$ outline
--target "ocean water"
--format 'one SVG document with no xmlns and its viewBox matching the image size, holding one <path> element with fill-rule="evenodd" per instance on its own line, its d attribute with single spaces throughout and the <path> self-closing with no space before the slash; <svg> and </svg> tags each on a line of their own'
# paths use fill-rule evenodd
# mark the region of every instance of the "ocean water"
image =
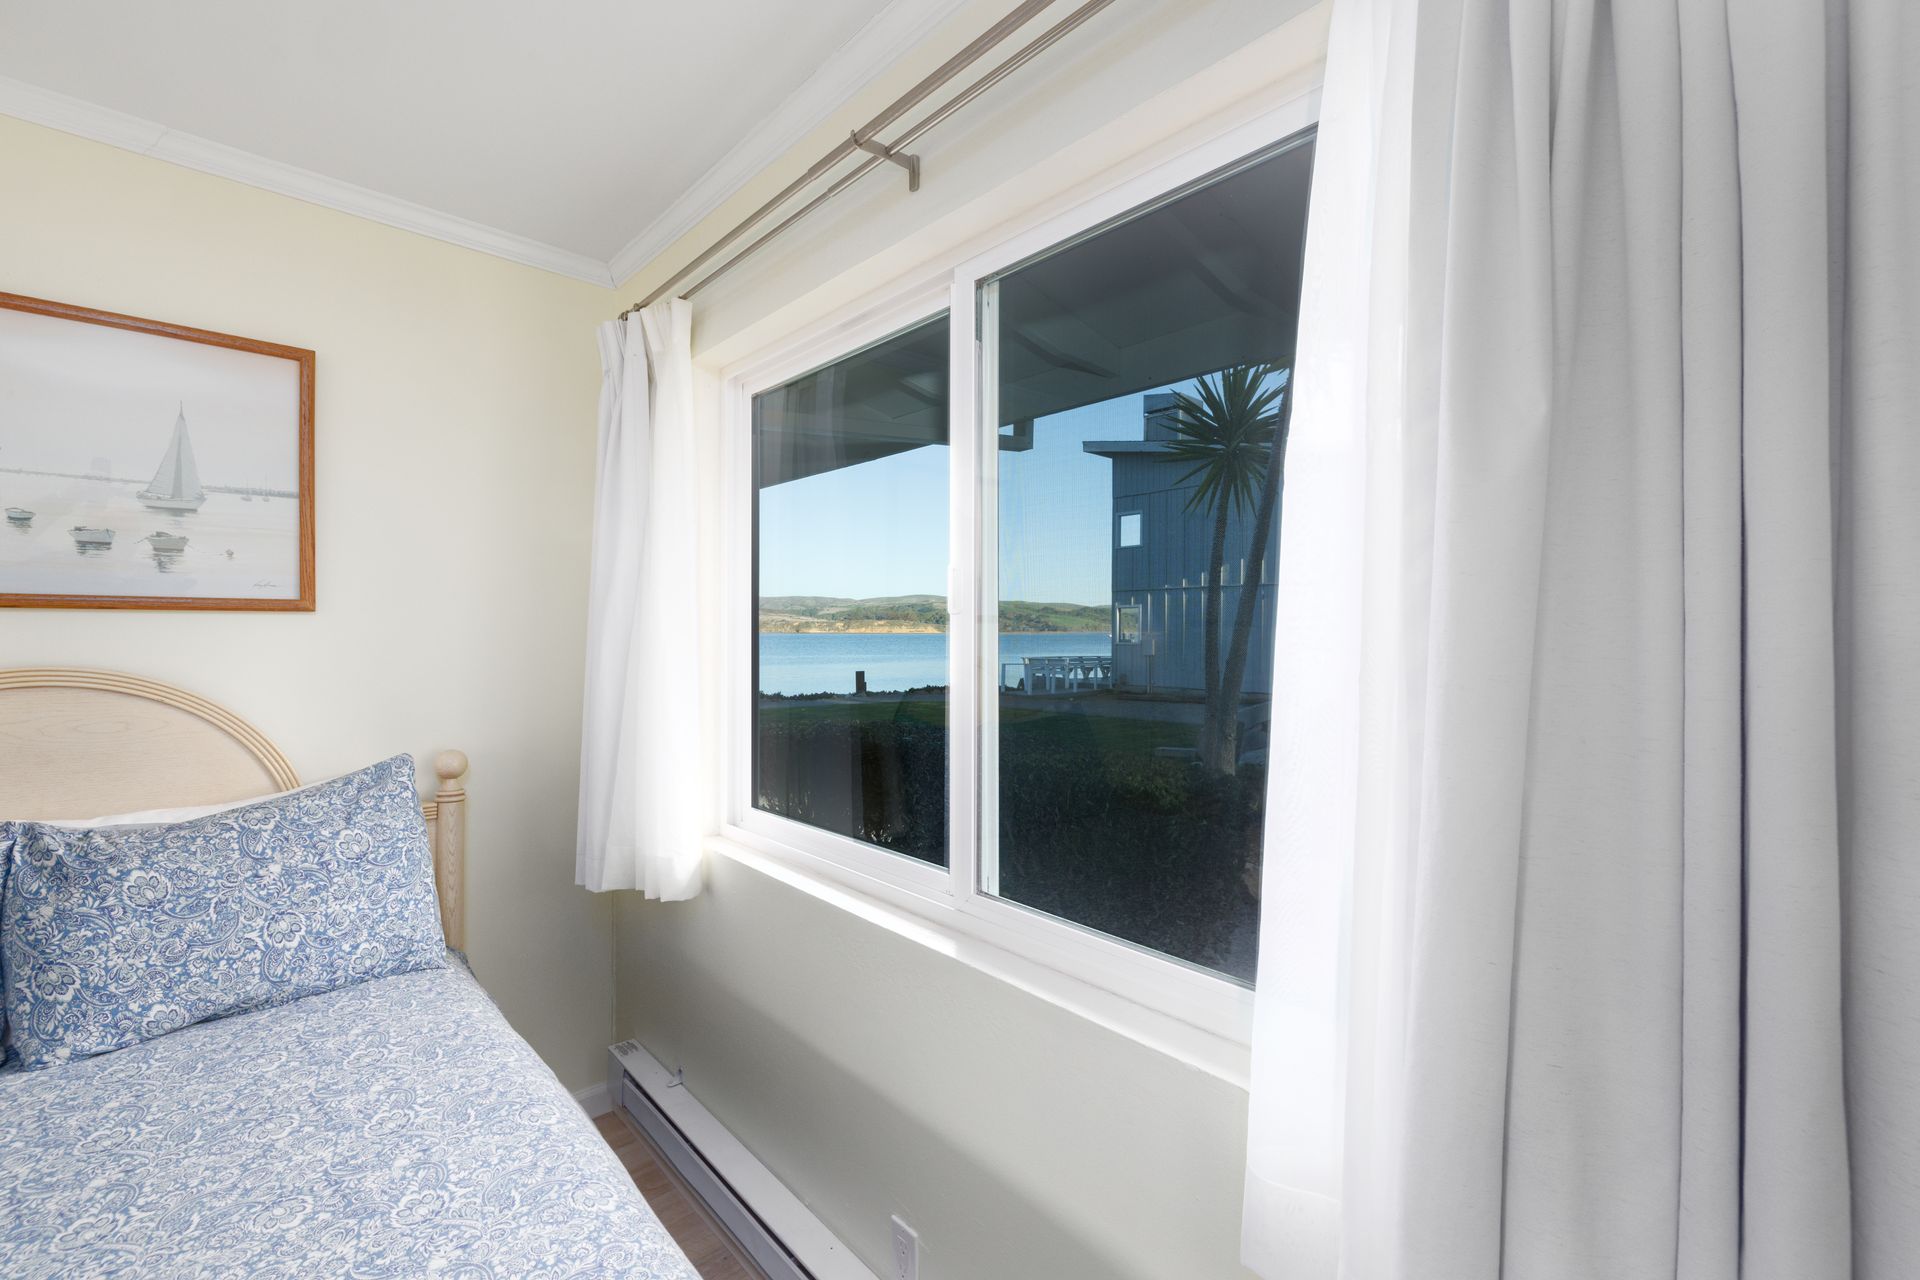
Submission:
<svg viewBox="0 0 1920 1280">
<path fill-rule="evenodd" d="M 197 513 L 175 514 L 148 509 L 137 500 L 140 483 L 0 472 L 0 507 L 21 507 L 36 513 L 29 527 L 0 522 L 0 593 L 184 596 L 286 600 L 298 596 L 298 501 L 285 497 L 244 499 L 238 494 L 210 493 Z M 77 524 L 114 530 L 111 548 L 78 548 L 68 530 Z M 158 553 L 141 538 L 156 532 L 186 536 L 188 545 L 179 553 Z"/>
<path fill-rule="evenodd" d="M 855 671 L 865 671 L 869 690 L 890 691 L 949 683 L 947 635 L 939 634 L 760 633 L 759 640 L 760 691 L 785 695 L 853 692 Z M 1109 633 L 1006 633 L 999 637 L 1000 660 L 1016 664 L 1026 657 L 1107 655 L 1112 651 Z"/>
</svg>

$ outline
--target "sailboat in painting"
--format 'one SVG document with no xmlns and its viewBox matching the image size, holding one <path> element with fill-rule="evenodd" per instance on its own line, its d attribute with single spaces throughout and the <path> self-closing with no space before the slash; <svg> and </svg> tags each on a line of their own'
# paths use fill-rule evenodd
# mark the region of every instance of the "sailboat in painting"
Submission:
<svg viewBox="0 0 1920 1280">
<path fill-rule="evenodd" d="M 203 505 L 206 495 L 200 483 L 182 403 L 173 431 L 171 442 L 150 484 L 137 495 L 143 504 L 153 509 L 174 512 L 195 512 Z"/>
</svg>

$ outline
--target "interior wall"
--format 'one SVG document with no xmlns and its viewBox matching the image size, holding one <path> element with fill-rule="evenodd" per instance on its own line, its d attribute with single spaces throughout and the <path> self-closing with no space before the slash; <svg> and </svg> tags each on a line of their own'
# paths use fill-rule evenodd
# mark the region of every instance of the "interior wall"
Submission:
<svg viewBox="0 0 1920 1280">
<path fill-rule="evenodd" d="M 1247 1099 L 1240 1089 L 739 863 L 715 857 L 704 894 L 690 902 L 663 904 L 620 894 L 618 1023 L 667 1066 L 684 1068 L 687 1087 L 879 1275 L 886 1277 L 891 1214 L 898 1214 L 919 1233 L 923 1280 L 1200 1280 L 1247 1275 L 1237 1262 Z"/>
<path fill-rule="evenodd" d="M 0 289 L 315 349 L 318 610 L 311 615 L 0 609 L 0 665 L 76 665 L 119 669 L 177 684 L 235 709 L 276 741 L 306 778 L 328 776 L 404 750 L 414 753 L 430 786 L 432 753 L 456 746 L 471 756 L 468 945 L 475 971 L 509 1018 L 571 1088 L 601 1081 L 612 1029 L 611 914 L 607 899 L 573 888 L 572 861 L 599 365 L 591 326 L 614 308 L 608 291 L 51 130 L 0 116 Z"/>
<path fill-rule="evenodd" d="M 708 892 L 689 903 L 657 904 L 623 893 L 617 907 L 617 1030 L 685 1072 L 688 1088 L 880 1275 L 889 1275 L 889 1215 L 898 1213 L 919 1232 L 925 1280 L 1205 1280 L 1248 1275 L 1237 1260 L 1247 1098 L 1241 1090 L 744 864 L 711 857 Z M 925 140 L 926 184 L 913 196 L 885 170 L 800 226 L 726 281 L 696 296 L 695 358 L 709 375 L 877 288 L 996 242 L 1070 189 L 1157 151 L 1163 156 L 1214 117 L 1254 100 L 1276 104 L 1311 87 L 1324 42 L 1326 7 L 1301 0 L 1119 0 L 1097 20 Z M 982 0 L 692 235 L 622 288 L 634 297 L 938 61 L 1006 9 Z"/>
</svg>

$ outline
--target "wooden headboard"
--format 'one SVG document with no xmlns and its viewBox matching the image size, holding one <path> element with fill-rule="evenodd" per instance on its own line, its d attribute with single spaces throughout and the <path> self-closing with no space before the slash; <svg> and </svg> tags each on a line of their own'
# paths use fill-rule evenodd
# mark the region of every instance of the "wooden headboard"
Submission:
<svg viewBox="0 0 1920 1280">
<path fill-rule="evenodd" d="M 227 709 L 187 691 L 123 673 L 80 669 L 0 669 L 0 819 L 72 820 L 158 809 L 223 804 L 296 788 L 301 784 L 286 757 L 257 729 Z M 439 789 L 424 805 L 445 939 L 456 950 L 464 946 L 465 792 L 459 783 L 469 767 L 465 754 L 449 749 L 434 759 Z"/>
</svg>

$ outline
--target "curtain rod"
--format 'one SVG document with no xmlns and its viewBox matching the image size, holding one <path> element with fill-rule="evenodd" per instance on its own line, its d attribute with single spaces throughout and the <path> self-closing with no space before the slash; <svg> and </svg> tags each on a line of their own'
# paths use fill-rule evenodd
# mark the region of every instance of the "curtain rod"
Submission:
<svg viewBox="0 0 1920 1280">
<path fill-rule="evenodd" d="M 621 319 L 669 294 L 791 198 L 855 152 L 868 152 L 866 159 L 819 194 L 681 292 L 688 298 L 721 276 L 805 216 L 882 164 L 895 163 L 908 170 L 910 191 L 919 189 L 919 159 L 902 150 L 1112 3 L 1112 0 L 1090 0 L 1000 63 L 890 144 L 880 144 L 875 135 L 931 96 L 1055 1 L 1026 0 L 814 163 L 807 170 L 634 305 L 619 314 Z"/>
</svg>

